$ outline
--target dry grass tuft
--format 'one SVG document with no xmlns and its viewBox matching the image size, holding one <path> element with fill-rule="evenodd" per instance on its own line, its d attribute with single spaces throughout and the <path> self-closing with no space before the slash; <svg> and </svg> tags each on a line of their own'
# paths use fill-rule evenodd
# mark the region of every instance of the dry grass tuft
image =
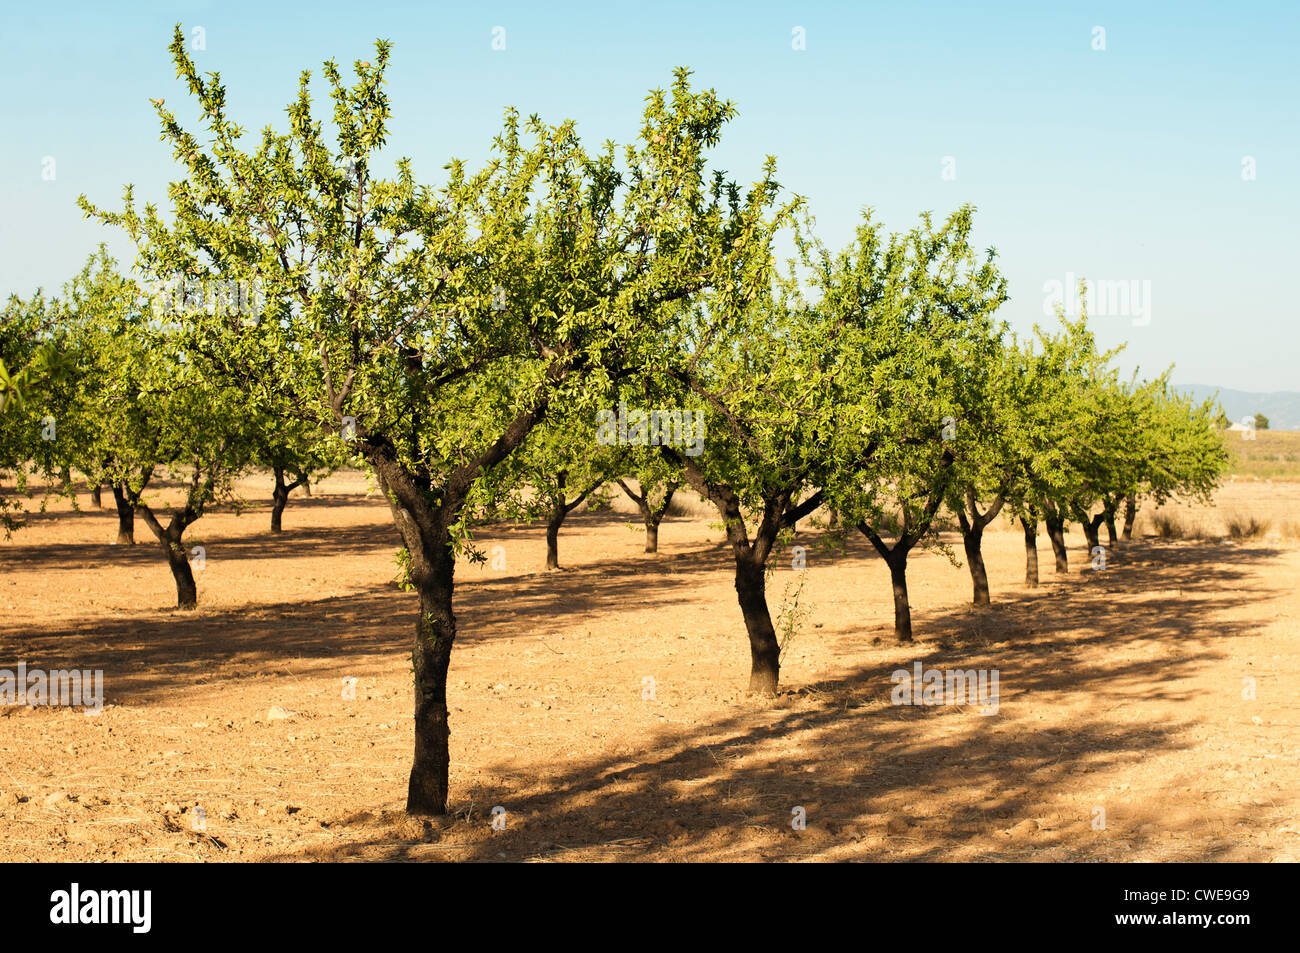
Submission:
<svg viewBox="0 0 1300 953">
<path fill-rule="evenodd" d="M 1252 516 L 1246 516 L 1235 514 L 1225 518 L 1225 526 L 1229 537 L 1234 540 L 1253 539 L 1261 538 L 1268 532 L 1272 525 L 1272 521 Z"/>
</svg>

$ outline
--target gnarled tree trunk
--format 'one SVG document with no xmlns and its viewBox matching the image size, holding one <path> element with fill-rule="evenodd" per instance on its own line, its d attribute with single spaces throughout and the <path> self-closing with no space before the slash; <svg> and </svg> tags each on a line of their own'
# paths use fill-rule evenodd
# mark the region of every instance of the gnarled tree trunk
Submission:
<svg viewBox="0 0 1300 953">
<path fill-rule="evenodd" d="M 765 566 L 753 558 L 737 562 L 735 574 L 735 587 L 749 639 L 751 652 L 751 670 L 748 692 L 771 695 L 776 693 L 779 681 L 780 663 L 780 647 L 766 601 L 765 582 Z"/>
<path fill-rule="evenodd" d="M 519 414 L 492 445 L 471 462 L 455 468 L 436 489 L 426 470 L 413 470 L 399 462 L 397 450 L 385 436 L 358 433 L 359 448 L 373 468 L 409 556 L 409 577 L 420 597 L 412 657 L 414 680 L 414 751 L 408 786 L 406 812 L 415 815 L 443 815 L 447 813 L 449 770 L 449 730 L 447 695 L 447 679 L 457 627 L 453 609 L 455 555 L 450 534 L 479 473 L 498 464 L 519 447 L 545 415 L 549 398 L 545 396 Z M 546 372 L 550 384 L 558 383 L 566 369 L 556 363 Z M 335 414 L 343 413 L 336 404 Z"/>
<path fill-rule="evenodd" d="M 955 459 L 951 451 L 945 449 L 940 459 L 936 482 L 931 490 L 925 506 L 914 520 L 911 508 L 905 503 L 902 507 L 901 528 L 892 547 L 864 520 L 858 523 L 858 528 L 868 539 L 889 567 L 894 606 L 895 637 L 898 642 L 912 642 L 913 634 L 906 574 L 908 557 L 912 548 L 929 532 L 946 493 L 951 479 L 950 471 Z"/>
<path fill-rule="evenodd" d="M 282 517 L 291 493 L 295 489 L 306 484 L 308 478 L 300 473 L 293 482 L 285 482 L 285 468 L 274 465 L 273 469 L 275 484 L 273 492 L 273 503 L 271 515 L 271 532 L 282 532 Z"/>
<path fill-rule="evenodd" d="M 177 604 L 179 609 L 194 609 L 197 604 L 197 591 L 193 573 L 182 537 L 183 529 L 172 530 L 169 526 L 165 539 L 161 541 L 177 590 Z"/>
<path fill-rule="evenodd" d="M 190 491 L 182 508 L 172 510 L 168 524 L 164 527 L 149 506 L 140 497 L 151 476 L 152 469 L 146 471 L 139 489 L 124 487 L 128 499 L 159 542 L 165 554 L 177 588 L 177 604 L 179 609 L 191 609 L 197 605 L 197 591 L 183 536 L 188 527 L 202 516 L 205 506 L 212 501 L 217 475 L 210 468 L 206 472 L 196 463 Z"/>
<path fill-rule="evenodd" d="M 198 514 L 188 506 L 183 510 L 174 513 L 167 526 L 163 526 L 147 504 L 140 502 L 137 495 L 136 508 L 159 542 L 167 561 L 177 589 L 177 607 L 181 609 L 191 609 L 197 606 L 197 589 L 183 538 L 184 530 L 198 518 Z"/>
</svg>

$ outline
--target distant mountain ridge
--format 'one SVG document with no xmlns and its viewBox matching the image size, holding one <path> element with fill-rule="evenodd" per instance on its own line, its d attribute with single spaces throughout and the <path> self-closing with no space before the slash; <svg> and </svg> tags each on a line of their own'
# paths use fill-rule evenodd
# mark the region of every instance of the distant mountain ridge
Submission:
<svg viewBox="0 0 1300 953">
<path fill-rule="evenodd" d="M 1245 416 L 1261 413 L 1268 418 L 1271 429 L 1287 430 L 1300 429 L 1300 392 L 1290 391 L 1264 392 L 1251 392 L 1198 384 L 1175 386 L 1178 391 L 1190 394 L 1199 401 L 1216 396 L 1231 421 L 1238 422 Z"/>
</svg>

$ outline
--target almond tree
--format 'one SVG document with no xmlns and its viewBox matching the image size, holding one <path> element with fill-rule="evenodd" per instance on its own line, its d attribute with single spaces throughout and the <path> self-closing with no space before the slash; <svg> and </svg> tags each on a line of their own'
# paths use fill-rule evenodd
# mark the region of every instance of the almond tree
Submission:
<svg viewBox="0 0 1300 953">
<path fill-rule="evenodd" d="M 685 482 L 680 470 L 672 465 L 660 454 L 651 454 L 633 451 L 625 456 L 620 469 L 621 474 L 615 480 L 624 493 L 637 507 L 646 534 L 644 552 L 651 554 L 658 553 L 659 528 L 668 513 L 675 495 Z M 635 482 L 636 490 L 629 483 L 629 479 Z"/>
<path fill-rule="evenodd" d="M 541 516 L 546 519 L 546 570 L 559 571 L 558 538 L 565 519 L 617 472 L 618 456 L 614 449 L 599 445 L 590 423 L 555 407 L 552 415 L 543 425 L 535 428 L 522 448 L 506 465 L 514 472 L 514 479 L 507 482 L 507 486 L 526 490 L 531 499 L 519 502 L 528 517 Z"/>
<path fill-rule="evenodd" d="M 1180 394 L 1170 386 L 1168 371 L 1146 389 L 1146 403 L 1137 451 L 1143 463 L 1136 486 L 1126 494 L 1122 540 L 1130 541 L 1140 501 L 1148 498 L 1159 505 L 1174 497 L 1208 502 L 1227 467 L 1230 456 L 1214 423 L 1221 410 L 1215 399 L 1197 402 L 1188 395 Z"/>
<path fill-rule="evenodd" d="M 1004 423 L 1008 437 L 1002 477 L 1008 487 L 1006 500 L 1012 516 L 1021 523 L 1026 547 L 1026 585 L 1038 585 L 1037 523 L 1042 518 L 1054 553 L 1056 573 L 1068 573 L 1068 551 L 1064 540 L 1074 500 L 1086 490 L 1086 473 L 1081 467 L 1092 440 L 1092 428 L 1097 425 L 1087 393 L 1115 352 L 1099 353 L 1085 313 L 1071 322 L 1060 307 L 1056 308 L 1061 330 L 1051 334 L 1036 325 L 1033 338 L 1022 344 L 1013 337 L 1006 351 L 1009 373 L 1005 378 L 1009 412 Z"/>
<path fill-rule="evenodd" d="M 965 206 L 936 228 L 928 214 L 909 233 L 885 235 L 867 213 L 852 244 L 833 258 L 821 250 L 815 280 L 823 298 L 819 307 L 832 316 L 842 329 L 836 344 L 849 368 L 839 399 L 862 409 L 860 419 L 871 426 L 858 432 L 858 450 L 845 458 L 852 464 L 832 475 L 831 503 L 844 524 L 857 527 L 889 567 L 894 601 L 896 639 L 910 642 L 912 629 L 906 574 L 908 555 L 917 544 L 939 546 L 933 523 L 956 477 L 958 465 L 973 449 L 971 414 L 963 404 L 963 383 L 970 367 L 984 361 L 997 340 L 992 315 L 1005 299 L 1005 281 L 997 270 L 992 250 L 981 261 L 969 242 L 974 210 Z"/>
<path fill-rule="evenodd" d="M 78 360 L 77 400 L 71 418 L 86 458 L 98 462 L 98 478 L 112 486 L 120 507 L 139 515 L 158 541 L 175 581 L 179 609 L 192 609 L 198 602 L 186 531 L 218 503 L 235 501 L 233 483 L 250 462 L 265 421 L 259 417 L 240 391 L 221 382 L 201 355 L 187 349 L 178 329 L 179 313 L 158 310 L 131 281 L 119 276 L 111 259 L 102 251 L 70 285 L 67 322 Z M 182 485 L 180 500 L 168 489 L 169 502 L 155 492 L 163 476 Z M 120 521 L 119 542 L 132 541 L 133 523 Z M 180 307 L 192 307 L 192 299 L 181 299 Z"/>
<path fill-rule="evenodd" d="M 346 446 L 341 440 L 336 442 L 323 442 L 318 439 L 316 429 L 302 420 L 289 419 L 288 412 L 277 415 L 278 425 L 270 428 L 259 437 L 255 460 L 256 464 L 272 470 L 273 486 L 270 530 L 274 533 L 282 532 L 284 512 L 292 492 L 299 488 L 306 488 L 309 494 L 311 482 L 323 479 L 343 465 L 347 457 Z"/>
<path fill-rule="evenodd" d="M 114 465 L 122 436 L 117 430 L 138 390 L 140 372 L 152 358 L 147 349 L 151 342 L 144 313 L 147 303 L 137 286 L 118 272 L 117 264 L 103 244 L 67 286 L 60 321 L 69 337 L 69 349 L 76 368 L 75 396 L 65 414 L 64 429 L 75 434 L 75 447 L 64 462 L 83 471 L 94 489 L 108 484 L 113 494 L 118 520 L 116 545 L 134 544 L 135 509 L 128 498 L 127 485 L 114 479 L 123 471 Z"/>
<path fill-rule="evenodd" d="M 408 552 L 410 579 L 420 598 L 413 650 L 415 747 L 406 810 L 417 815 L 446 813 L 449 754 L 447 674 L 457 629 L 453 605 L 455 556 L 466 548 L 465 506 L 477 483 L 519 447 L 557 401 L 579 400 L 642 364 L 670 307 L 708 290 L 725 302 L 744 298 L 752 281 L 754 250 L 765 253 L 775 186 L 770 161 L 760 182 L 746 194 L 705 165 L 735 109 L 711 92 L 692 91 L 686 71 L 648 97 L 639 141 L 618 154 L 612 141 L 595 154 L 583 149 L 572 122 L 552 126 L 509 110 L 489 162 L 477 173 L 452 160 L 441 189 L 418 183 L 411 161 L 401 158 L 389 179 L 379 172 L 390 119 L 384 80 L 391 44 L 377 41 L 374 59 L 354 63 L 355 79 L 348 83 L 333 60 L 322 67 L 333 109 L 332 142 L 312 113 L 309 72 L 302 75 L 286 133 L 265 128 L 251 153 L 242 149 L 243 130 L 227 116 L 225 88 L 218 75 L 200 76 L 177 27 L 172 58 L 203 113 L 204 138 L 190 132 L 159 102 L 162 133 L 186 174 L 168 188 L 174 217 L 166 222 L 152 206 L 138 212 L 128 187 L 122 212 L 91 213 L 127 229 L 151 278 L 183 276 L 254 284 L 266 301 L 258 322 L 224 322 L 195 315 L 184 331 L 225 380 L 236 383 L 272 410 L 310 423 L 324 439 L 347 439 L 374 472 Z"/>
<path fill-rule="evenodd" d="M 780 666 L 780 646 L 765 595 L 769 561 L 779 542 L 823 503 L 824 491 L 844 446 L 857 447 L 841 435 L 857 432 L 857 408 L 837 406 L 835 398 L 847 355 L 838 347 L 836 322 L 818 309 L 801 307 L 785 285 L 774 281 L 773 288 L 737 310 L 712 302 L 710 307 L 683 313 L 679 329 L 659 365 L 665 373 L 647 388 L 642 406 L 705 413 L 702 453 L 672 442 L 658 444 L 661 453 L 720 514 L 734 562 L 735 588 L 751 651 L 750 693 L 772 695 L 778 690 Z"/>
<path fill-rule="evenodd" d="M 61 320 L 62 306 L 58 299 L 47 299 L 40 290 L 26 300 L 11 295 L 0 314 L 0 480 L 13 479 L 17 494 L 27 494 L 31 468 L 45 478 L 47 500 L 55 486 L 55 477 L 66 469 L 66 461 L 76 453 L 77 441 L 66 425 L 76 378 Z M 22 506 L 7 494 L 0 493 L 0 524 L 7 539 L 22 523 L 13 513 Z M 71 491 L 65 480 L 61 490 L 71 498 Z"/>
</svg>

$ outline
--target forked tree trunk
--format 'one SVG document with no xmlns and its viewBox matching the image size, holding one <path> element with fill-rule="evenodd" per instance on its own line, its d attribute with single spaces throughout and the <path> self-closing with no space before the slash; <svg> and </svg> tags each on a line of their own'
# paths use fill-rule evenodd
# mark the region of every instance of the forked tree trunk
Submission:
<svg viewBox="0 0 1300 953">
<path fill-rule="evenodd" d="M 1026 557 L 1026 570 L 1025 583 L 1028 588 L 1035 588 L 1039 586 L 1039 567 L 1037 547 L 1037 520 L 1021 517 L 1020 521 L 1023 529 Z"/>
<path fill-rule="evenodd" d="M 1080 523 L 1084 533 L 1089 554 L 1091 556 L 1095 548 L 1100 545 L 1099 538 L 1101 526 L 1104 518 L 1103 514 L 1099 513 L 1090 517 L 1084 513 L 1076 513 L 1076 521 Z"/>
<path fill-rule="evenodd" d="M 449 730 L 446 681 L 457 630 L 453 607 L 455 557 L 449 526 L 456 522 L 464 497 L 453 490 L 446 493 L 444 506 L 435 506 L 417 484 L 415 478 L 396 461 L 391 445 L 375 440 L 367 453 L 409 556 L 409 577 L 420 599 L 412 655 L 414 691 L 414 752 L 408 783 L 406 812 L 413 815 L 442 815 L 447 813 L 449 766 Z"/>
<path fill-rule="evenodd" d="M 191 516 L 192 511 L 188 510 L 173 514 L 167 526 L 163 527 L 150 508 L 137 499 L 136 506 L 140 514 L 156 537 L 165 555 L 177 589 L 177 607 L 181 609 L 191 609 L 197 606 L 197 592 L 194 577 L 183 538 L 184 531 L 198 516 Z"/>
<path fill-rule="evenodd" d="M 940 501 L 936 500 L 933 506 L 923 518 L 919 527 L 912 526 L 904 513 L 904 528 L 891 548 L 866 521 L 859 522 L 858 528 L 868 539 L 889 568 L 894 607 L 895 637 L 898 642 L 912 642 L 913 635 L 906 575 L 908 557 L 912 548 L 927 532 Z"/>
<path fill-rule="evenodd" d="M 306 475 L 300 473 L 292 482 L 285 482 L 285 467 L 273 466 L 275 484 L 273 495 L 273 505 L 271 515 L 271 532 L 282 532 L 282 516 L 293 489 L 307 485 L 308 479 Z"/>
<path fill-rule="evenodd" d="M 413 470 L 398 461 L 398 451 L 385 436 L 358 433 L 359 448 L 373 468 L 409 556 L 409 577 L 419 595 L 419 611 L 412 654 L 414 701 L 414 750 L 405 810 L 411 815 L 446 815 L 450 767 L 447 678 L 457 628 L 453 608 L 455 556 L 450 527 L 456 523 L 479 474 L 500 463 L 523 443 L 545 414 L 549 398 L 544 396 L 519 413 L 489 448 L 473 460 L 454 469 L 432 493 L 432 482 L 426 470 Z M 568 366 L 556 362 L 547 369 L 547 383 L 553 386 L 563 380 Z M 343 412 L 335 405 L 336 416 Z"/>
<path fill-rule="evenodd" d="M 173 509 L 167 527 L 163 526 L 148 504 L 142 502 L 141 495 L 150 478 L 152 469 L 145 472 L 139 491 L 123 487 L 127 499 L 145 522 L 162 547 L 177 588 L 177 606 L 181 609 L 193 609 L 197 604 L 197 591 L 184 540 L 185 530 L 202 516 L 205 505 L 211 502 L 217 477 L 210 469 L 200 483 L 202 470 L 196 465 L 191 491 L 182 509 Z"/>
<path fill-rule="evenodd" d="M 615 481 L 621 486 L 625 493 L 637 506 L 642 517 L 646 534 L 645 553 L 657 553 L 659 527 L 667 513 L 672 499 L 679 485 L 672 482 L 667 483 L 663 500 L 657 506 L 651 503 L 651 488 L 642 487 L 640 493 L 636 493 L 621 478 Z"/>
<path fill-rule="evenodd" d="M 1122 540 L 1127 543 L 1132 540 L 1138 507 L 1136 495 L 1131 494 L 1126 497 L 1124 511 L 1124 519 L 1122 533 Z"/>
<path fill-rule="evenodd" d="M 749 639 L 751 652 L 751 671 L 748 692 L 775 696 L 779 683 L 780 661 L 780 647 L 766 601 L 765 584 L 765 567 L 753 560 L 736 563 L 735 586 Z"/>
<path fill-rule="evenodd" d="M 906 574 L 908 557 L 912 548 L 928 534 L 949 487 L 951 467 L 955 460 L 950 450 L 945 449 L 940 459 L 936 483 L 918 517 L 912 517 L 913 510 L 905 504 L 902 508 L 900 529 L 891 548 L 866 520 L 858 522 L 858 528 L 868 539 L 889 567 L 894 605 L 895 637 L 897 642 L 906 643 L 913 641 L 913 633 Z"/>
<path fill-rule="evenodd" d="M 122 485 L 114 484 L 112 489 L 118 520 L 118 533 L 116 541 L 117 545 L 134 545 L 134 522 L 135 510 L 129 502 L 125 491 Z"/>
<path fill-rule="evenodd" d="M 666 488 L 664 498 L 657 507 L 650 505 L 649 491 L 645 495 L 645 502 L 641 509 L 646 532 L 645 553 L 657 553 L 659 528 L 667 513 L 677 488 L 676 484 L 670 483 Z"/>
<path fill-rule="evenodd" d="M 558 492 L 551 494 L 552 509 L 546 532 L 547 550 L 546 570 L 556 570 L 560 568 L 558 561 L 558 534 L 568 514 L 578 507 L 582 502 L 604 482 L 603 478 L 593 482 L 583 490 L 572 502 L 568 502 L 566 494 L 567 471 L 559 471 L 556 476 Z"/>
<path fill-rule="evenodd" d="M 963 544 L 972 581 L 973 595 L 973 605 L 991 605 L 987 573 L 982 554 L 982 535 L 985 528 L 996 516 L 1003 506 L 1004 496 L 1000 492 L 985 513 L 981 514 L 978 509 L 978 501 L 972 488 L 965 491 L 965 507 L 958 507 L 958 515 L 963 537 Z"/>
<path fill-rule="evenodd" d="M 821 505 L 822 493 L 818 491 L 798 505 L 792 505 L 789 493 L 780 493 L 764 501 L 764 517 L 752 540 L 745 526 L 739 497 L 731 486 L 724 484 L 710 484 L 693 459 L 674 451 L 672 447 L 661 446 L 661 453 L 683 469 L 692 487 L 716 506 L 722 519 L 735 562 L 735 587 L 751 650 L 751 671 L 748 691 L 752 694 L 775 695 L 779 687 L 780 664 L 780 646 L 766 600 L 766 563 L 781 529 L 791 528 Z"/>
</svg>

